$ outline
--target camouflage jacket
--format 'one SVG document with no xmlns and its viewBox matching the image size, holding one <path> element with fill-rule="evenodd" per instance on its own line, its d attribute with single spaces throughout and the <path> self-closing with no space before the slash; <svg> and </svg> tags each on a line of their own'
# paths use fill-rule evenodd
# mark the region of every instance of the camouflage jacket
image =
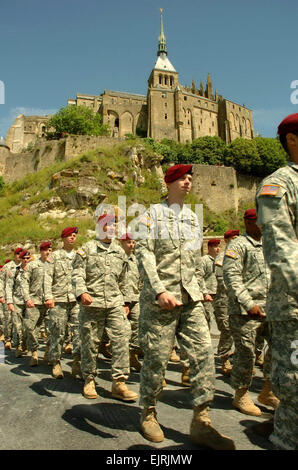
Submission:
<svg viewBox="0 0 298 470">
<path fill-rule="evenodd" d="M 206 288 L 206 293 L 210 294 L 211 295 L 215 295 L 217 290 L 217 282 L 215 274 L 215 259 L 211 256 L 208 254 L 201 258 L 202 263 L 203 275 L 204 280 Z"/>
<path fill-rule="evenodd" d="M 286 167 L 281 168 L 264 179 L 257 190 L 256 203 L 258 214 L 258 223 L 262 228 L 264 244 L 264 255 L 271 272 L 271 284 L 268 299 L 268 319 L 273 320 L 285 320 L 298 317 L 298 194 L 298 164 L 289 163 Z"/>
<path fill-rule="evenodd" d="M 13 304 L 21 305 L 25 304 L 25 302 L 22 291 L 22 285 L 24 273 L 24 269 L 21 266 L 21 264 L 19 264 L 14 271 L 14 272 L 13 276 L 9 276 L 7 279 L 6 286 L 6 300 L 7 304 Z"/>
<path fill-rule="evenodd" d="M 136 247 L 135 251 L 141 275 L 144 280 L 144 286 L 140 296 L 150 303 L 157 303 L 156 296 L 161 293 L 167 291 L 175 296 L 182 304 L 187 292 L 193 301 L 200 301 L 204 298 L 197 279 L 201 256 L 200 251 L 202 240 L 202 232 L 196 214 L 184 205 L 182 211 L 177 204 L 174 208 L 169 206 L 167 200 L 159 204 L 152 205 L 145 215 L 140 218 L 139 225 L 139 237 L 136 241 Z"/>
<path fill-rule="evenodd" d="M 256 241 L 246 233 L 230 242 L 228 248 L 225 252 L 223 267 L 224 282 L 227 289 L 229 300 L 229 314 L 239 314 L 246 315 L 248 311 L 256 304 L 260 306 L 265 314 L 266 297 L 268 293 L 270 276 L 268 267 L 266 267 L 263 254 L 262 241 Z"/>
<path fill-rule="evenodd" d="M 45 270 L 48 263 L 47 261 L 43 262 L 41 259 L 37 259 L 28 263 L 26 271 L 23 272 L 23 276 L 22 285 L 21 285 L 23 297 L 25 301 L 29 300 L 33 301 L 35 305 L 40 305 L 44 304 L 45 300 L 44 293 L 44 280 Z"/>
<path fill-rule="evenodd" d="M 8 279 L 14 276 L 17 265 L 14 260 L 12 260 L 3 266 L 1 273 L 2 273 L 4 286 L 4 296 L 6 299 L 6 287 Z"/>
<path fill-rule="evenodd" d="M 51 257 L 46 264 L 44 279 L 44 292 L 45 300 L 53 300 L 57 302 L 72 302 L 76 300 L 72 290 L 71 276 L 73 268 L 72 265 L 73 259 L 71 259 L 67 256 L 67 252 L 63 248 L 57 250 L 51 254 Z M 73 254 L 75 257 L 75 252 Z"/>
<path fill-rule="evenodd" d="M 222 251 L 215 259 L 215 274 L 217 282 L 217 288 L 213 303 L 214 307 L 228 307 L 228 299 L 227 290 L 224 282 L 223 273 L 223 269 L 224 251 Z"/>
<path fill-rule="evenodd" d="M 4 273 L 1 269 L 0 274 L 0 298 L 4 297 L 5 299 L 5 271 Z"/>
<path fill-rule="evenodd" d="M 123 291 L 124 299 L 125 303 L 135 302 L 139 301 L 140 291 L 142 287 L 142 283 L 140 277 L 137 260 L 135 254 L 133 253 L 127 257 L 127 265 L 126 282 L 123 286 Z"/>
<path fill-rule="evenodd" d="M 89 307 L 110 308 L 124 305 L 123 291 L 126 282 L 127 256 L 117 242 L 113 240 L 110 244 L 105 244 L 98 240 L 91 240 L 77 250 L 73 265 L 72 281 L 75 297 L 79 298 L 81 294 L 86 293 L 90 294 L 93 299 L 93 303 Z"/>
</svg>

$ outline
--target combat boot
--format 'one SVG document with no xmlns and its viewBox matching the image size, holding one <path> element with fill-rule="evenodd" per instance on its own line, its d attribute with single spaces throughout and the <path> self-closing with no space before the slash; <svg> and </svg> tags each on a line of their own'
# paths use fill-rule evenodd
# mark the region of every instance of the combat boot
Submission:
<svg viewBox="0 0 298 470">
<path fill-rule="evenodd" d="M 41 339 L 47 339 L 47 335 L 46 335 L 45 331 L 41 331 L 40 335 L 41 337 Z"/>
<path fill-rule="evenodd" d="M 194 408 L 194 412 L 190 427 L 190 438 L 193 443 L 199 445 L 206 446 L 212 449 L 217 450 L 234 450 L 236 449 L 234 441 L 230 438 L 219 433 L 212 425 L 208 413 L 209 408 L 208 408 L 207 404 L 203 404 Z"/>
<path fill-rule="evenodd" d="M 76 377 L 77 375 L 81 378 L 82 378 L 81 365 L 80 356 L 78 355 L 74 355 L 72 365 L 72 369 L 71 373 L 73 377 Z"/>
<path fill-rule="evenodd" d="M 261 411 L 252 401 L 249 395 L 248 390 L 247 388 L 240 388 L 236 390 L 235 395 L 233 402 L 233 406 L 245 414 L 255 416 L 261 416 Z"/>
<path fill-rule="evenodd" d="M 125 379 L 113 379 L 112 384 L 112 397 L 115 398 L 119 399 L 123 401 L 134 401 L 138 398 L 138 394 L 128 389 L 125 383 Z"/>
<path fill-rule="evenodd" d="M 2 331 L 0 334 L 0 341 L 4 342 L 4 335 Z"/>
<path fill-rule="evenodd" d="M 162 386 L 164 389 L 167 385 L 165 378 L 164 378 L 162 382 Z"/>
<path fill-rule="evenodd" d="M 72 347 L 71 343 L 70 343 L 66 344 L 66 345 L 64 349 L 64 352 L 67 354 L 72 354 Z"/>
<path fill-rule="evenodd" d="M 155 442 L 162 442 L 164 439 L 164 434 L 160 427 L 160 426 L 157 420 L 157 416 L 156 411 L 154 407 L 146 408 L 142 410 L 140 423 L 142 432 L 145 438 L 150 441 Z"/>
<path fill-rule="evenodd" d="M 38 355 L 37 351 L 32 351 L 32 355 L 29 363 L 29 366 L 37 366 L 38 364 Z"/>
<path fill-rule="evenodd" d="M 185 367 L 184 366 L 182 370 L 181 381 L 182 385 L 187 386 L 185 387 L 190 387 L 190 381 L 189 376 L 190 368 Z"/>
<path fill-rule="evenodd" d="M 52 374 L 54 378 L 59 379 L 57 378 L 61 379 L 65 377 L 64 376 L 61 366 L 61 365 L 59 360 L 54 360 L 52 363 Z"/>
<path fill-rule="evenodd" d="M 171 352 L 171 354 L 169 360 L 171 362 L 180 362 L 180 357 L 177 353 L 175 348 L 173 348 Z"/>
<path fill-rule="evenodd" d="M 21 346 L 17 346 L 15 350 L 15 357 L 17 358 L 22 357 L 23 353 L 22 347 Z"/>
<path fill-rule="evenodd" d="M 138 372 L 140 372 L 142 365 L 138 358 L 138 356 L 134 351 L 130 351 L 130 367 L 135 369 Z"/>
<path fill-rule="evenodd" d="M 272 391 L 272 387 L 271 382 L 270 380 L 265 380 L 263 386 L 263 387 L 257 399 L 258 399 L 259 403 L 272 407 L 276 410 L 279 405 L 280 401 L 279 400 L 274 394 Z"/>
<path fill-rule="evenodd" d="M 85 398 L 90 399 L 94 399 L 98 398 L 98 395 L 96 391 L 95 385 L 95 381 L 93 377 L 89 378 L 88 377 L 85 381 L 83 392 Z"/>
<path fill-rule="evenodd" d="M 105 358 L 110 359 L 112 358 L 112 355 L 109 349 L 109 343 L 104 343 L 100 342 L 98 350 L 98 353 L 101 353 Z"/>
<path fill-rule="evenodd" d="M 7 350 L 11 350 L 12 348 L 11 342 L 10 341 L 6 341 L 4 345 L 5 349 Z"/>
<path fill-rule="evenodd" d="M 255 357 L 255 365 L 260 366 L 258 367 L 263 367 L 264 363 L 264 355 L 262 351 L 257 351 Z"/>
<path fill-rule="evenodd" d="M 223 375 L 230 376 L 232 370 L 232 366 L 228 358 L 229 357 L 222 357 L 222 362 L 221 371 Z"/>
</svg>

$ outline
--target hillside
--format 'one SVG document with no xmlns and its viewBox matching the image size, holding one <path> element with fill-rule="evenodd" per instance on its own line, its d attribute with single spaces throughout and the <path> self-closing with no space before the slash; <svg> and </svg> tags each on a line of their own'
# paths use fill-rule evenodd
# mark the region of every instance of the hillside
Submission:
<svg viewBox="0 0 298 470">
<path fill-rule="evenodd" d="M 12 250 L 20 244 L 34 252 L 38 251 L 38 245 L 45 240 L 52 240 L 54 249 L 59 246 L 61 229 L 66 226 L 79 226 L 77 242 L 78 246 L 94 236 L 95 223 L 93 217 L 94 210 L 99 203 L 117 204 L 118 196 L 127 196 L 127 206 L 134 202 L 147 206 L 159 201 L 165 190 L 162 179 L 161 157 L 138 143 L 127 141 L 108 148 L 99 148 L 82 154 L 68 161 L 59 161 L 35 173 L 30 173 L 20 180 L 5 185 L 0 194 L 0 264 L 12 256 Z M 243 227 L 241 217 L 245 209 L 253 206 L 253 202 L 240 205 L 238 215 L 232 210 L 217 214 L 204 207 L 204 235 L 222 235 L 224 231 L 230 228 Z M 186 202 L 193 204 L 200 203 L 198 198 L 190 194 Z"/>
</svg>

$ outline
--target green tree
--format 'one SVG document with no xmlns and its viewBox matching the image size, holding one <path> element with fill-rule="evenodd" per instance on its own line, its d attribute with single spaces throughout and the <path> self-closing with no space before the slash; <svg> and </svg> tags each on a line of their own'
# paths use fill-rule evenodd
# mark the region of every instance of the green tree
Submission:
<svg viewBox="0 0 298 470">
<path fill-rule="evenodd" d="M 95 113 L 89 108 L 82 106 L 69 105 L 69 106 L 61 108 L 55 115 L 51 117 L 47 123 L 48 134 L 50 135 L 53 128 L 58 136 L 60 136 L 64 133 L 83 135 L 109 135 L 109 124 L 102 125 L 102 119 L 99 113 Z"/>
<path fill-rule="evenodd" d="M 194 140 L 191 145 L 191 162 L 211 165 L 215 165 L 220 164 L 224 162 L 224 156 L 226 148 L 225 144 L 221 138 L 216 136 L 205 136 Z"/>
<path fill-rule="evenodd" d="M 262 162 L 262 166 L 261 175 L 265 176 L 272 173 L 281 167 L 285 166 L 287 163 L 287 155 L 279 141 L 279 140 L 272 138 L 256 137 L 254 140 L 256 144 L 260 158 Z"/>
<path fill-rule="evenodd" d="M 253 174 L 260 174 L 262 170 L 262 161 L 259 155 L 258 149 L 255 140 L 249 140 L 241 138 L 237 138 L 228 146 L 225 152 L 225 164 L 228 166 L 232 166 L 238 171 L 242 173 Z"/>
</svg>

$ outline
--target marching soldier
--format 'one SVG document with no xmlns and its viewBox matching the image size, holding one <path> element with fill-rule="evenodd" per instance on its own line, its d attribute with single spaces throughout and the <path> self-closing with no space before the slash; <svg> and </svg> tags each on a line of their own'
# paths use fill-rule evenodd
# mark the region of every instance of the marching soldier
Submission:
<svg viewBox="0 0 298 470">
<path fill-rule="evenodd" d="M 231 384 L 235 391 L 233 405 L 243 413 L 255 416 L 261 416 L 261 411 L 252 401 L 248 393 L 252 380 L 255 357 L 255 344 L 257 331 L 260 329 L 269 344 L 269 336 L 268 323 L 266 319 L 265 308 L 270 278 L 269 271 L 265 264 L 261 237 L 262 233 L 256 222 L 256 209 L 250 209 L 245 212 L 244 217 L 246 232 L 229 243 L 229 247 L 225 252 L 223 268 L 224 280 L 229 298 L 229 315 L 230 325 L 235 345 L 235 350 L 231 375 Z M 264 386 L 258 397 L 260 403 L 276 408 L 279 400 L 272 394 L 270 379 L 270 357 L 267 353 L 267 360 L 264 366 Z"/>
<path fill-rule="evenodd" d="M 62 230 L 61 236 L 63 243 L 63 247 L 51 253 L 51 255 L 46 265 L 44 280 L 44 288 L 45 304 L 49 311 L 49 326 L 50 338 L 49 359 L 52 363 L 52 374 L 54 378 L 63 378 L 64 376 L 61 366 L 60 360 L 62 355 L 62 348 L 66 333 L 67 324 L 69 324 L 73 335 L 73 351 L 72 376 L 80 375 L 80 343 L 78 327 L 79 323 L 78 317 L 79 311 L 79 306 L 74 296 L 72 289 L 71 277 L 73 268 L 72 263 L 75 255 L 74 246 L 78 229 L 77 227 L 68 227 Z"/>
<path fill-rule="evenodd" d="M 207 254 L 201 258 L 201 267 L 204 281 L 205 285 L 203 294 L 208 296 L 208 300 L 204 302 L 204 306 L 205 314 L 209 329 L 210 331 L 211 325 L 211 319 L 214 311 L 213 304 L 213 297 L 215 296 L 217 289 L 217 281 L 215 273 L 215 259 L 218 255 L 220 251 L 220 239 L 213 238 L 213 239 L 208 240 L 208 254 Z"/>
<path fill-rule="evenodd" d="M 273 391 L 281 401 L 274 415 L 274 426 L 270 439 L 279 449 L 288 450 L 298 450 L 298 409 L 297 376 L 298 312 L 298 170 L 298 113 L 286 117 L 279 125 L 278 132 L 281 143 L 288 154 L 290 161 L 286 167 L 281 168 L 263 180 L 257 191 L 256 200 L 258 215 L 258 223 L 262 228 L 264 243 L 264 253 L 265 259 L 271 271 L 271 283 L 269 291 L 267 306 L 267 315 L 271 332 L 272 372 L 272 381 Z"/>
<path fill-rule="evenodd" d="M 95 380 L 97 370 L 96 363 L 99 342 L 105 326 L 111 343 L 112 359 L 112 397 L 125 401 L 135 401 L 138 395 L 127 387 L 125 383 L 130 373 L 129 362 L 129 340 L 131 333 L 130 326 L 125 309 L 124 299 L 121 291 L 125 278 L 125 272 L 127 268 L 126 256 L 119 244 L 113 239 L 115 234 L 115 216 L 110 214 L 103 214 L 97 220 L 97 239 L 89 241 L 77 251 L 73 266 L 72 280 L 76 298 L 80 300 L 80 330 L 82 349 L 81 362 L 82 374 L 85 381 L 83 392 L 84 396 L 89 399 L 95 399 L 99 396 L 96 391 Z"/>
<path fill-rule="evenodd" d="M 168 199 L 161 203 L 153 205 L 140 222 L 138 240 L 136 244 L 136 253 L 144 283 L 140 298 L 139 342 L 144 354 L 144 359 L 141 371 L 140 396 L 140 403 L 143 407 L 141 418 L 141 428 L 145 438 L 154 442 L 163 442 L 164 436 L 156 417 L 156 403 L 162 388 L 162 384 L 170 354 L 174 344 L 176 334 L 189 359 L 191 391 L 193 397 L 194 413 L 190 428 L 190 436 L 192 441 L 200 445 L 205 445 L 214 449 L 235 449 L 234 441 L 220 434 L 212 425 L 208 414 L 209 404 L 213 400 L 215 375 L 213 350 L 209 331 L 202 303 L 203 295 L 200 289 L 196 275 L 196 268 L 200 251 L 201 232 L 196 215 L 182 204 L 192 185 L 192 165 L 175 165 L 167 170 L 165 181 L 168 187 Z"/>
<path fill-rule="evenodd" d="M 0 341 L 4 341 L 4 315 L 5 295 L 5 289 L 4 272 L 2 271 L 3 265 L 1 265 L 0 268 L 0 304 L 1 302 L 0 309 Z"/>
</svg>

